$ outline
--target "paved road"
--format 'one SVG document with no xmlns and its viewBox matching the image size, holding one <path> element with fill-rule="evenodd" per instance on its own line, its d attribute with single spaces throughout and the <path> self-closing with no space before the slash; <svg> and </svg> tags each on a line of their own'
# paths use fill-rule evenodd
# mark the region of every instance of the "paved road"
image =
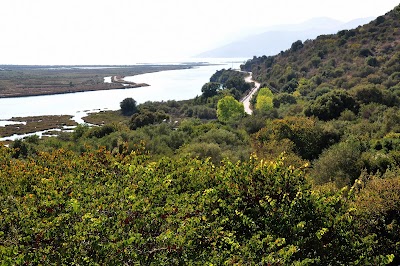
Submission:
<svg viewBox="0 0 400 266">
<path fill-rule="evenodd" d="M 260 83 L 257 82 L 252 79 L 252 73 L 250 72 L 247 73 L 251 74 L 245 78 L 245 81 L 249 83 L 252 82 L 254 82 L 255 86 L 249 93 L 249 94 L 244 97 L 241 101 L 243 103 L 244 107 L 246 113 L 251 115 L 253 111 L 250 108 L 250 101 L 253 95 L 258 91 L 260 87 Z"/>
</svg>

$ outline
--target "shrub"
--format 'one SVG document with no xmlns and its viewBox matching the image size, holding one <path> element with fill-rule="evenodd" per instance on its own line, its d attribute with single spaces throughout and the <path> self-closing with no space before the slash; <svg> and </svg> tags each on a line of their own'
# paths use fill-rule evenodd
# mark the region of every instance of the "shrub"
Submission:
<svg viewBox="0 0 400 266">
<path fill-rule="evenodd" d="M 284 119 L 269 121 L 265 127 L 255 134 L 256 140 L 262 144 L 274 140 L 278 142 L 288 138 L 294 145 L 294 151 L 303 158 L 309 160 L 316 159 L 323 150 L 337 141 L 338 137 L 330 132 L 325 130 L 320 126 L 317 123 L 314 119 L 301 117 L 288 117 Z"/>
<path fill-rule="evenodd" d="M 158 112 L 142 111 L 144 112 L 137 113 L 132 116 L 129 124 L 129 128 L 133 130 L 144 126 L 162 122 L 163 121 L 169 119 L 168 115 L 162 112 Z"/>
<path fill-rule="evenodd" d="M 359 107 L 354 98 L 345 91 L 335 90 L 320 96 L 305 109 L 305 116 L 315 116 L 325 121 L 333 119 L 339 117 L 342 112 L 347 109 L 354 112 L 354 113 L 358 113 L 358 109 Z"/>
<path fill-rule="evenodd" d="M 356 179 L 360 176 L 362 166 L 361 155 L 361 148 L 360 143 L 353 141 L 343 142 L 334 145 L 323 152 L 315 163 L 311 175 L 317 184 L 321 184 L 330 182 L 334 182 L 339 188 L 347 185 L 352 185 Z"/>
<path fill-rule="evenodd" d="M 273 99 L 273 105 L 275 108 L 279 108 L 281 104 L 296 104 L 297 102 L 295 97 L 291 94 L 285 93 L 280 93 L 282 94 L 277 94 Z"/>
<path fill-rule="evenodd" d="M 374 57 L 367 57 L 366 60 L 367 65 L 374 67 L 377 67 L 378 65 L 378 60 Z"/>
<path fill-rule="evenodd" d="M 101 138 L 112 133 L 116 131 L 116 130 L 115 126 L 111 125 L 103 125 L 105 126 L 95 127 L 94 127 L 88 130 L 86 134 L 87 134 L 87 137 L 92 138 L 92 137 Z"/>
</svg>

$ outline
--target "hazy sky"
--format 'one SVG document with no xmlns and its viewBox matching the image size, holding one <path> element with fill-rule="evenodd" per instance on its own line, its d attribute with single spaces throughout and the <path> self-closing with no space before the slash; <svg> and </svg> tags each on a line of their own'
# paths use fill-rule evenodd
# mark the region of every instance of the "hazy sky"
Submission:
<svg viewBox="0 0 400 266">
<path fill-rule="evenodd" d="M 191 56 L 216 47 L 231 41 L 236 32 L 246 29 L 265 27 L 273 25 L 298 23 L 314 17 L 329 17 L 346 22 L 356 18 L 367 17 L 375 17 L 384 14 L 399 4 L 399 0 L 333 0 L 329 1 L 315 0 L 245 0 L 241 1 L 231 0 L 0 0 L 0 64 L 130 64 L 143 61 L 166 61 L 177 57 L 182 58 Z"/>
</svg>

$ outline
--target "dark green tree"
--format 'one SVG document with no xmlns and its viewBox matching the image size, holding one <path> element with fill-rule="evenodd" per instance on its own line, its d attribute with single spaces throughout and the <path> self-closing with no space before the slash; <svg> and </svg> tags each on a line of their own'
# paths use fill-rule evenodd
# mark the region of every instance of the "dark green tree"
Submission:
<svg viewBox="0 0 400 266">
<path fill-rule="evenodd" d="M 353 97 L 345 91 L 335 90 L 318 97 L 315 101 L 306 108 L 305 113 L 306 116 L 315 116 L 322 120 L 329 120 L 334 119 L 340 116 L 341 112 L 347 109 L 352 111 L 357 114 L 359 106 Z"/>
<path fill-rule="evenodd" d="M 285 93 L 281 93 L 277 95 L 273 98 L 273 105 L 275 108 L 279 108 L 281 104 L 294 104 L 297 102 L 295 97 L 291 94 Z"/>
<path fill-rule="evenodd" d="M 159 123 L 165 120 L 169 119 L 169 116 L 163 112 L 156 112 L 144 111 L 139 113 L 135 113 L 132 117 L 129 125 L 132 130 L 148 125 Z"/>
<path fill-rule="evenodd" d="M 301 40 L 299 40 L 295 42 L 293 43 L 292 43 L 291 47 L 291 51 L 295 52 L 299 50 L 304 46 Z"/>
<path fill-rule="evenodd" d="M 204 84 L 201 90 L 202 91 L 202 95 L 204 98 L 208 98 L 217 95 L 219 88 L 220 90 L 221 84 L 217 82 L 209 82 L 205 84 Z"/>
<path fill-rule="evenodd" d="M 132 98 L 125 98 L 120 104 L 121 112 L 123 115 L 128 116 L 133 115 L 133 114 L 138 112 L 137 105 L 136 106 L 136 101 Z"/>
</svg>

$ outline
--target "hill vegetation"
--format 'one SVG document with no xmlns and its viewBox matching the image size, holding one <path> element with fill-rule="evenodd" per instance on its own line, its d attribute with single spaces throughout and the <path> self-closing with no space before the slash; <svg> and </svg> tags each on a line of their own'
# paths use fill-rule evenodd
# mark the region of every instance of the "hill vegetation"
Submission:
<svg viewBox="0 0 400 266">
<path fill-rule="evenodd" d="M 98 126 L 79 125 L 71 133 L 65 132 L 56 137 L 43 139 L 34 136 L 15 141 L 9 147 L 0 147 L 0 259 L 4 265 L 72 264 L 155 265 L 400 265 L 400 138 L 399 79 L 399 27 L 400 5 L 392 11 L 363 27 L 310 41 L 294 43 L 291 49 L 273 57 L 252 58 L 242 68 L 252 71 L 255 78 L 263 83 L 260 93 L 252 99 L 255 108 L 252 115 L 245 114 L 239 101 L 253 86 L 243 81 L 246 73 L 229 70 L 217 71 L 202 88 L 202 95 L 185 101 L 149 102 L 138 104 L 132 99 L 123 100 L 120 111 L 94 114 L 87 119 Z M 359 74 L 367 68 L 367 75 Z"/>
<path fill-rule="evenodd" d="M 377 97 L 381 97 L 380 101 L 385 101 L 385 96 L 391 98 L 390 92 L 397 96 L 400 89 L 400 8 L 396 7 L 395 9 L 380 17 L 370 23 L 351 30 L 344 30 L 332 35 L 321 35 L 316 40 L 297 41 L 292 44 L 291 48 L 275 56 L 269 56 L 255 57 L 242 66 L 242 70 L 251 71 L 255 79 L 281 92 L 293 93 L 295 92 L 312 99 L 329 90 L 337 88 L 349 91 L 356 95 L 369 92 L 376 93 Z M 364 101 L 374 101 L 379 99 L 366 99 Z M 384 102 L 393 105 L 394 103 Z"/>
</svg>

